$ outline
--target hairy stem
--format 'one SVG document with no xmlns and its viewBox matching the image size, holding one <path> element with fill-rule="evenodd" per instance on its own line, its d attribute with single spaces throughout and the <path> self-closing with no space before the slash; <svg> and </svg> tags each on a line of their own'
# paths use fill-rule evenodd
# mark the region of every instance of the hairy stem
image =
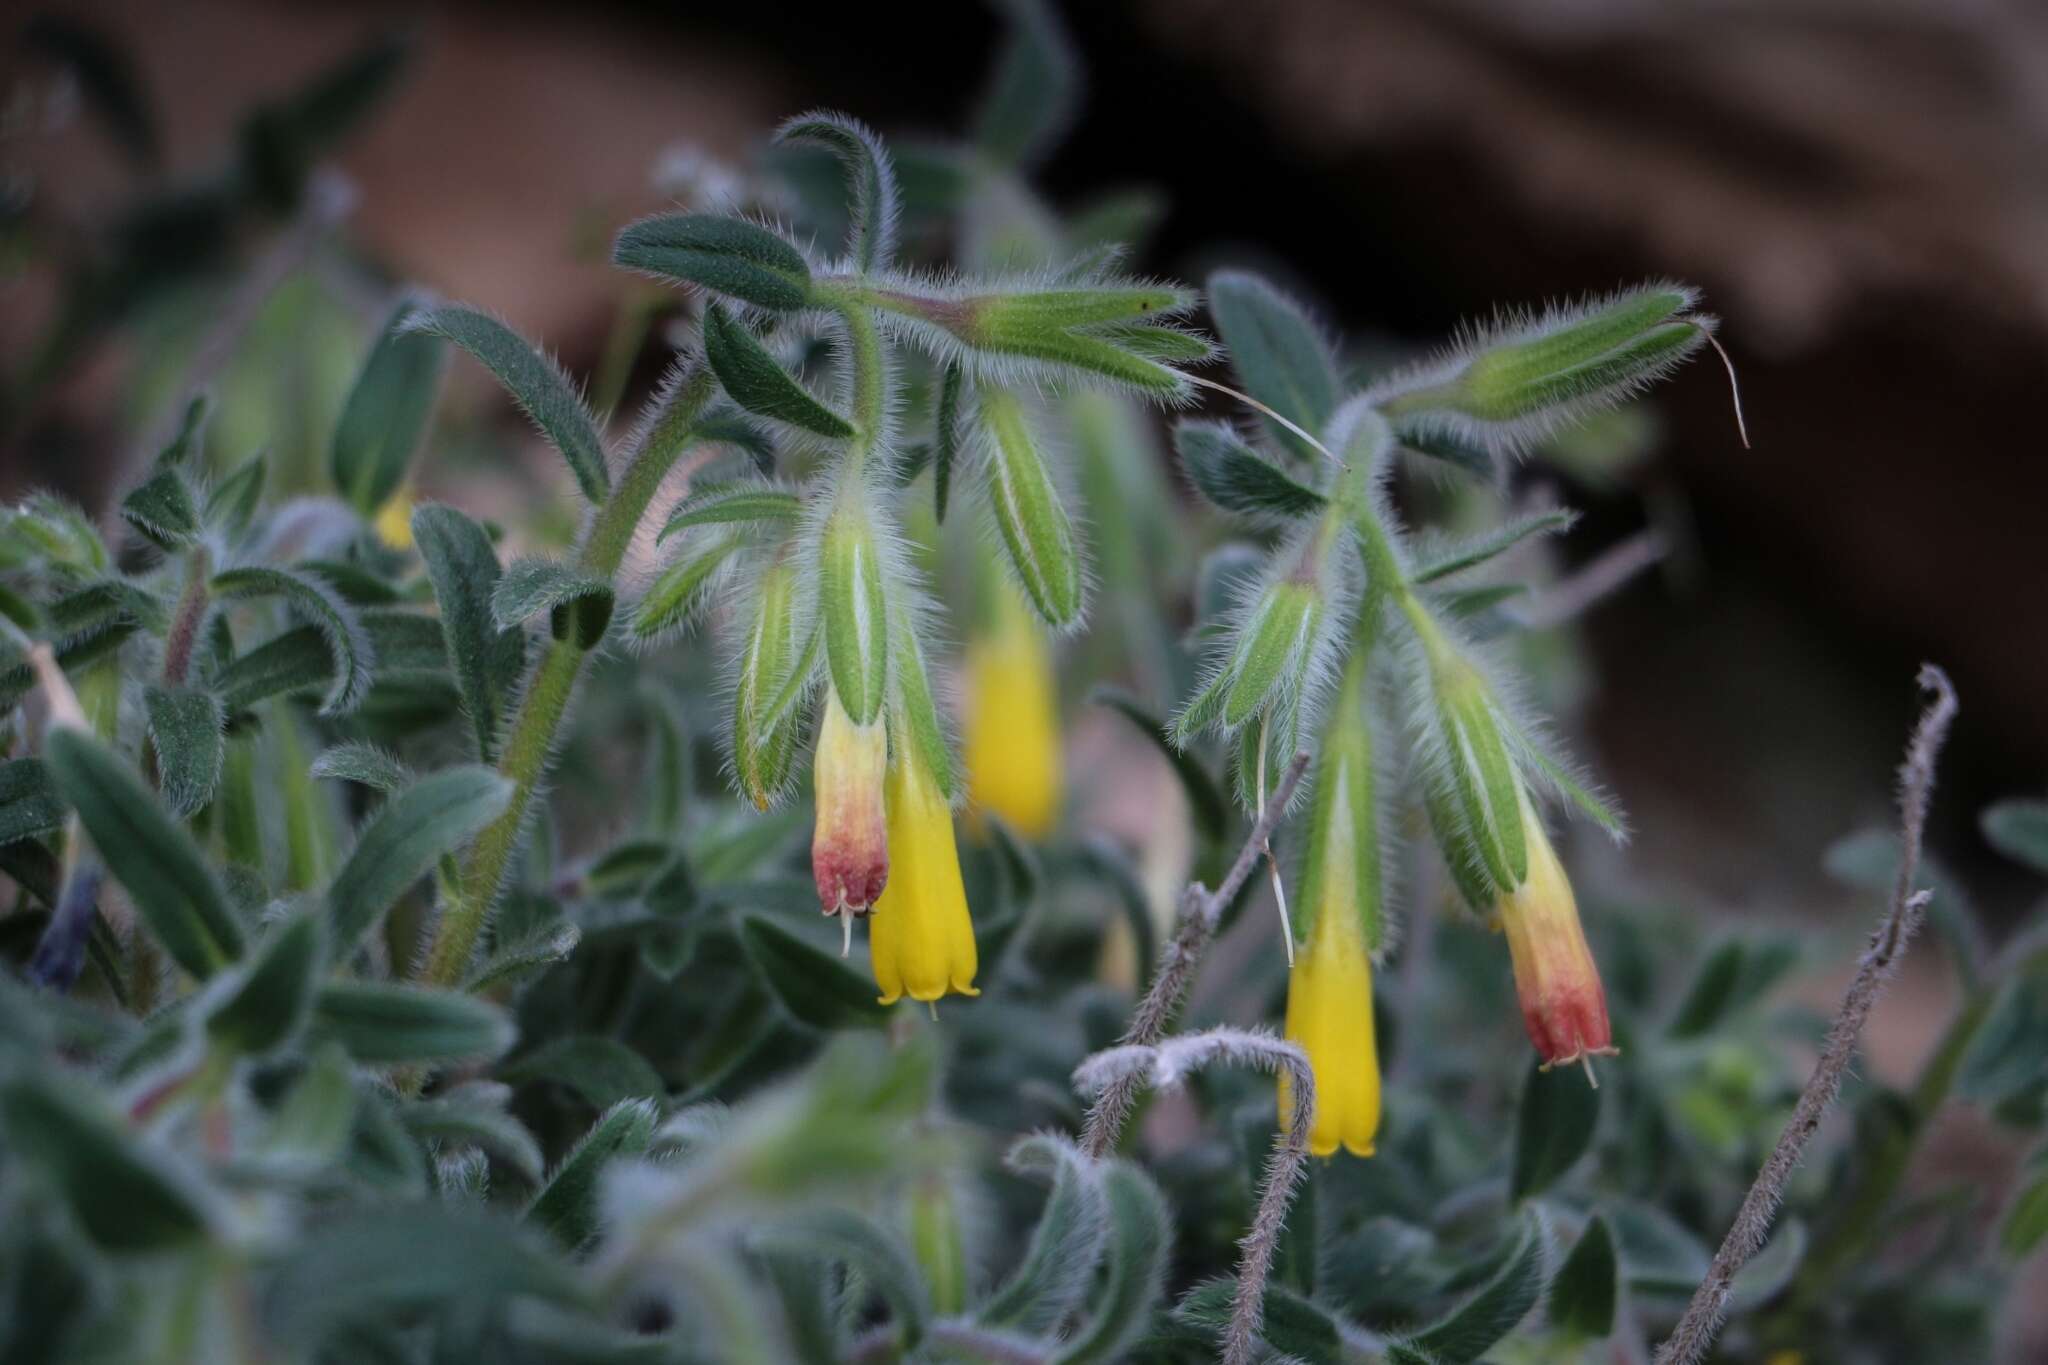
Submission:
<svg viewBox="0 0 2048 1365">
<path fill-rule="evenodd" d="M 587 652 L 572 639 L 551 640 L 529 677 L 498 764 L 499 773 L 511 781 L 514 792 L 504 811 L 478 835 L 463 869 L 460 892 L 443 913 L 423 962 L 422 978 L 431 984 L 452 987 L 460 982 L 502 889 L 510 862 L 519 845 L 535 795 L 543 781 Z M 579 566 L 608 580 L 615 576 L 642 518 L 671 468 L 689 444 L 694 425 L 713 392 L 714 379 L 701 365 L 681 378 L 669 390 L 624 471 L 590 525 L 578 554 Z"/>
<path fill-rule="evenodd" d="M 204 545 L 193 549 L 187 560 L 187 579 L 166 637 L 163 670 L 164 683 L 173 686 L 183 685 L 188 675 L 191 661 L 210 600 L 211 554 Z"/>
<path fill-rule="evenodd" d="M 1898 870 L 1887 912 L 1874 931 L 1828 1033 L 1823 1050 L 1787 1124 L 1744 1199 L 1728 1233 L 1680 1321 L 1655 1357 L 1656 1365 L 1696 1365 L 1705 1358 L 1719 1330 L 1736 1274 L 1764 1246 L 1787 1182 L 1837 1094 L 1873 1006 L 1922 917 L 1930 892 L 1914 889 L 1936 759 L 1957 710 L 1957 699 L 1947 676 L 1934 665 L 1924 665 L 1917 681 L 1935 697 L 1920 717 L 1900 772 L 1901 849 Z"/>
<path fill-rule="evenodd" d="M 1295 754 L 1224 879 L 1213 893 L 1197 881 L 1189 885 L 1183 896 L 1179 924 L 1174 938 L 1162 950 L 1151 986 L 1135 1010 L 1120 1043 L 1131 1047 L 1156 1045 L 1182 1003 L 1199 962 L 1215 932 L 1220 916 L 1254 871 L 1309 762 L 1307 752 Z M 1096 1158 L 1104 1157 L 1118 1144 L 1143 1084 L 1138 1076 L 1126 1075 L 1111 1080 L 1097 1095 L 1088 1112 L 1082 1140 L 1083 1151 Z"/>
</svg>

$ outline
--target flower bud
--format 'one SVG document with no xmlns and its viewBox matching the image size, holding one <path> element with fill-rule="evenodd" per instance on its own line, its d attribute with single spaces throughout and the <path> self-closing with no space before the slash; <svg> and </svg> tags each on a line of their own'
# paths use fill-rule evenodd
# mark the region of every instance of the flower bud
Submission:
<svg viewBox="0 0 2048 1365">
<path fill-rule="evenodd" d="M 856 499 L 842 502 L 824 522 L 819 568 L 820 609 L 831 683 L 853 721 L 863 725 L 880 720 L 886 688 L 888 655 L 887 640 L 888 624 L 883 571 L 874 529 L 863 505 Z"/>
<path fill-rule="evenodd" d="M 884 797 L 888 745 L 885 725 L 878 719 L 861 726 L 853 721 L 833 688 L 827 688 L 814 766 L 816 816 L 812 852 L 813 870 L 822 910 L 828 914 L 865 914 L 874 906 L 889 878 L 890 864 Z"/>
<path fill-rule="evenodd" d="M 986 631 L 970 639 L 967 646 L 964 742 L 970 812 L 993 813 L 1026 839 L 1041 840 L 1051 833 L 1058 820 L 1062 785 L 1060 736 L 1055 677 L 1049 642 L 1023 602 L 1007 584 L 998 584 L 993 594 L 993 619 Z"/>
<path fill-rule="evenodd" d="M 778 559 L 762 572 L 751 622 L 740 653 L 734 699 L 733 748 L 735 769 L 742 787 L 758 808 L 765 810 L 785 782 L 796 746 L 799 702 L 812 666 L 816 637 L 800 625 L 796 608 L 797 573 L 791 565 Z"/>
<path fill-rule="evenodd" d="M 899 744 L 895 762 L 889 767 L 886 785 L 888 844 L 895 868 L 870 917 L 870 944 L 873 969 L 882 1004 L 893 1004 L 906 994 L 919 1001 L 932 1002 L 950 991 L 971 996 L 980 994 L 972 982 L 977 969 L 976 943 L 959 863 L 950 804 L 926 765 L 920 745 Z"/>
<path fill-rule="evenodd" d="M 992 510 L 1010 561 L 1028 597 L 1048 624 L 1060 628 L 1079 621 L 1083 598 L 1083 576 L 1071 521 L 1037 438 L 1017 397 L 1001 389 L 980 390 L 980 415 L 987 433 L 986 480 Z"/>
<path fill-rule="evenodd" d="M 1526 794 L 1519 794 L 1520 821 L 1528 854 L 1527 878 L 1498 901 L 1499 922 L 1507 937 L 1525 1028 L 1546 1066 L 1615 1053 L 1602 983 L 1584 936 L 1571 887 Z"/>
<path fill-rule="evenodd" d="M 1561 308 L 1488 332 L 1445 360 L 1391 379 L 1371 395 L 1400 429 L 1434 429 L 1477 440 L 1490 450 L 1515 450 L 1567 420 L 1611 404 L 1668 372 L 1706 342 L 1716 324 L 1713 318 L 1690 312 L 1698 300 L 1696 291 L 1680 285 L 1658 284 L 1627 290 L 1600 302 Z"/>
</svg>

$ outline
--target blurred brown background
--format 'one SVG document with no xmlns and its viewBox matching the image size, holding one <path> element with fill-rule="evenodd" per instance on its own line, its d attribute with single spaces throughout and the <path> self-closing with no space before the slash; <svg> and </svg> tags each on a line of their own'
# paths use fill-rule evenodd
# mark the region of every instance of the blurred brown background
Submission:
<svg viewBox="0 0 2048 1365">
<path fill-rule="evenodd" d="M 1965 875 L 1994 926 L 2013 926 L 2039 889 L 1983 847 L 1974 816 L 1990 799 L 2048 787 L 2048 486 L 2030 405 L 2048 388 L 2048 160 L 2048 16 L 1998 0 L 1739 4 L 1614 0 L 1345 3 L 1341 0 L 1127 0 L 1065 6 L 1093 78 L 1081 123 L 1048 174 L 1055 199 L 1137 182 L 1162 189 L 1176 208 L 1144 266 L 1193 278 L 1226 259 L 1267 267 L 1325 303 L 1332 326 L 1350 335 L 1426 340 L 1487 311 L 1665 273 L 1702 284 L 1742 378 L 1754 449 L 1736 440 L 1725 377 L 1709 359 L 1657 396 L 1669 437 L 1659 462 L 1618 487 L 1567 490 L 1591 515 L 1566 553 L 1584 559 L 1642 526 L 1651 506 L 1682 538 L 1672 562 L 1601 609 L 1590 625 L 1601 692 L 1588 713 L 1590 755 L 1631 807 L 1641 836 L 1626 861 L 1652 881 L 1738 912 L 1861 913 L 1819 873 L 1819 851 L 1840 834 L 1886 819 L 1890 769 L 1915 704 L 1910 679 L 1923 658 L 1949 667 L 1965 702 L 1937 813 L 1936 849 Z M 65 7 L 128 38 L 163 117 L 166 171 L 188 172 L 216 153 L 249 100 L 285 87 L 381 25 L 412 23 L 419 41 L 403 90 L 339 159 L 360 195 L 349 232 L 393 274 L 493 309 L 585 374 L 596 368 L 621 287 L 596 247 L 619 221 L 660 205 L 649 171 L 663 147 L 686 141 L 739 163 L 779 117 L 817 103 L 844 106 L 893 133 L 956 128 L 985 71 L 997 17 L 973 5 L 372 4 L 100 1 Z M 112 465 L 120 349 L 110 348 L 0 452 L 0 495 L 51 482 L 97 504 Z M 9 174 L 33 176 L 44 209 L 90 219 L 127 174 L 102 139 L 15 100 L 4 150 Z M 6 282 L 0 345 L 23 347 L 50 307 L 46 280 Z M 495 401 L 474 368 L 456 367 L 460 402 Z"/>
</svg>

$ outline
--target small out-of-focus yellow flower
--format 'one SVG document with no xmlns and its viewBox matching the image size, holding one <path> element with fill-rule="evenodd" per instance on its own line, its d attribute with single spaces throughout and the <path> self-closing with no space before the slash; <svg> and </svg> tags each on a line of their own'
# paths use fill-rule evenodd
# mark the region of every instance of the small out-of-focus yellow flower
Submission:
<svg viewBox="0 0 2048 1365">
<path fill-rule="evenodd" d="M 1381 1115 L 1381 1095 L 1365 917 L 1378 911 L 1378 886 L 1361 884 L 1361 867 L 1377 882 L 1377 849 L 1361 850 L 1358 840 L 1372 835 L 1369 758 L 1358 744 L 1340 742 L 1324 754 L 1312 816 L 1305 907 L 1312 917 L 1306 944 L 1297 952 L 1290 976 L 1285 1033 L 1307 1053 L 1317 1087 L 1308 1147 L 1315 1156 L 1331 1156 L 1340 1145 L 1360 1157 L 1372 1155 Z M 1291 1087 L 1284 1075 L 1279 1082 L 1279 1115 L 1284 1127 L 1292 1113 Z"/>
<path fill-rule="evenodd" d="M 865 914 L 882 893 L 890 872 L 889 836 L 885 814 L 885 775 L 887 767 L 887 731 L 880 716 L 866 725 L 855 724 L 834 690 L 827 686 L 814 765 L 815 818 L 812 856 L 814 876 L 822 910 L 829 915 Z"/>
<path fill-rule="evenodd" d="M 1037 840 L 1051 834 L 1058 820 L 1062 795 L 1062 761 L 1055 674 L 1049 640 L 1015 589 L 1005 581 L 992 593 L 993 617 L 988 631 L 967 644 L 963 748 L 967 770 L 970 821 L 985 812 L 994 814 L 1025 838 Z"/>
<path fill-rule="evenodd" d="M 414 542 L 410 522 L 416 504 L 410 487 L 400 487 L 384 504 L 374 518 L 373 527 L 379 539 L 393 550 L 404 551 L 412 549 Z"/>
<path fill-rule="evenodd" d="M 1528 873 L 1521 885 L 1498 901 L 1499 922 L 1508 939 L 1516 985 L 1527 1033 L 1547 1066 L 1615 1053 L 1602 983 L 1583 932 L 1572 889 L 1525 792 L 1519 795 L 1524 839 L 1528 853 Z"/>
<path fill-rule="evenodd" d="M 901 742 L 887 776 L 887 824 L 891 872 L 870 918 L 870 945 L 874 973 L 882 1004 L 893 1004 L 905 994 L 928 1003 L 951 991 L 971 996 L 980 994 L 972 983 L 977 969 L 976 943 L 960 869 L 951 808 L 942 790 L 927 769 L 917 743 Z"/>
</svg>

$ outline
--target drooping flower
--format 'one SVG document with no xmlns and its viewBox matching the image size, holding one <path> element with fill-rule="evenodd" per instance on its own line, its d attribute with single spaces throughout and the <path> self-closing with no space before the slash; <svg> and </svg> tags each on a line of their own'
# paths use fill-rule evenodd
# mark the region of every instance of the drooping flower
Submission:
<svg viewBox="0 0 2048 1365">
<path fill-rule="evenodd" d="M 1547 1067 L 1615 1053 L 1603 987 L 1581 925 L 1572 889 L 1525 792 L 1520 792 L 1520 813 L 1528 867 L 1525 880 L 1498 900 L 1498 921 L 1508 940 L 1519 1000 L 1527 1033 Z"/>
<path fill-rule="evenodd" d="M 814 766 L 815 812 L 812 864 L 821 908 L 827 915 L 865 915 L 882 894 L 890 872 L 890 852 L 884 793 L 887 764 L 887 732 L 881 717 L 863 726 L 852 721 L 834 689 L 827 687 Z"/>
<path fill-rule="evenodd" d="M 1308 848 L 1301 889 L 1306 941 L 1296 954 L 1290 974 L 1285 1036 L 1307 1052 L 1316 1085 L 1308 1148 L 1317 1156 L 1332 1155 L 1340 1145 L 1357 1156 L 1371 1156 L 1381 1113 L 1381 1092 L 1372 1001 L 1370 955 L 1382 937 L 1382 883 L 1362 658 L 1355 656 L 1324 740 L 1309 819 Z M 1291 1088 L 1283 1075 L 1279 1087 L 1280 1122 L 1286 1126 L 1292 1114 Z"/>
<path fill-rule="evenodd" d="M 886 781 L 888 850 L 892 865 L 886 887 L 873 905 L 869 933 L 873 968 L 882 1004 L 893 1004 L 905 995 L 929 1003 L 950 991 L 971 996 L 980 994 L 972 983 L 977 969 L 976 945 L 959 862 L 951 808 L 918 743 L 900 743 Z"/>
<path fill-rule="evenodd" d="M 1023 837 L 1037 841 L 1049 835 L 1057 824 L 1062 794 L 1062 762 L 1055 676 L 1049 640 L 1013 587 L 1001 582 L 990 595 L 991 619 L 987 630 L 969 641 L 966 651 L 966 701 L 963 732 L 970 818 L 978 823 L 983 813 L 995 815 Z"/>
</svg>

